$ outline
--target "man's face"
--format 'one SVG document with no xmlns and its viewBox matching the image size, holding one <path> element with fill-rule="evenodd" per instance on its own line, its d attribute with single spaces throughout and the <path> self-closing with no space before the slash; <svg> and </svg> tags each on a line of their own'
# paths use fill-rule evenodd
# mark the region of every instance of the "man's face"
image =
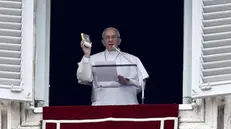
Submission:
<svg viewBox="0 0 231 129">
<path fill-rule="evenodd" d="M 117 34 L 115 30 L 111 28 L 110 28 L 106 30 L 103 37 L 104 43 L 104 45 L 108 51 L 113 51 L 114 50 L 113 46 L 114 44 L 117 48 L 119 41 L 119 39 Z"/>
</svg>

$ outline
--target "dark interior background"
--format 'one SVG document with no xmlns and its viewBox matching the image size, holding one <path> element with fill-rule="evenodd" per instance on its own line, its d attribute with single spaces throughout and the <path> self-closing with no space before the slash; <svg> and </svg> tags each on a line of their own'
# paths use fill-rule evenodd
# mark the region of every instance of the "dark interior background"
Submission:
<svg viewBox="0 0 231 129">
<path fill-rule="evenodd" d="M 120 31 L 122 39 L 121 50 L 135 55 L 139 57 L 148 72 L 150 76 L 146 86 L 145 95 L 145 104 L 159 104 L 182 103 L 182 82 L 183 60 L 183 0 L 171 1 L 154 1 L 148 0 L 125 2 L 121 0 L 112 1 L 66 0 L 51 0 L 51 37 L 50 84 L 50 106 L 79 105 L 91 105 L 91 87 L 83 85 L 78 85 L 76 77 L 77 64 L 81 59 L 83 54 L 80 47 L 80 33 L 83 32 L 89 34 L 93 43 L 92 54 L 99 52 L 104 50 L 101 40 L 102 31 L 107 27 L 111 26 L 116 28 Z"/>
</svg>

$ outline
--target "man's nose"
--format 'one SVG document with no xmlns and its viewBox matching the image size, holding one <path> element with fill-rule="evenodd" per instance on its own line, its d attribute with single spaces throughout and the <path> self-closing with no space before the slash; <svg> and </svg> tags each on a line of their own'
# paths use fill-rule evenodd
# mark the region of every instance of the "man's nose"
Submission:
<svg viewBox="0 0 231 129">
<path fill-rule="evenodd" d="M 109 41 L 112 41 L 114 39 L 111 37 L 110 36 Z"/>
</svg>

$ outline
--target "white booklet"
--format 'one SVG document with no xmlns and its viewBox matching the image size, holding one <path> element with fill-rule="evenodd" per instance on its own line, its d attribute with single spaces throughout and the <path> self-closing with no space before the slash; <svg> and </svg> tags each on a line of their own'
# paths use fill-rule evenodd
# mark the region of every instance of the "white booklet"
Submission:
<svg viewBox="0 0 231 129">
<path fill-rule="evenodd" d="M 117 66 L 115 61 L 98 61 L 100 62 L 95 62 L 95 66 L 93 67 L 94 75 L 96 79 L 97 82 L 105 82 L 118 81 L 118 79 Z"/>
</svg>

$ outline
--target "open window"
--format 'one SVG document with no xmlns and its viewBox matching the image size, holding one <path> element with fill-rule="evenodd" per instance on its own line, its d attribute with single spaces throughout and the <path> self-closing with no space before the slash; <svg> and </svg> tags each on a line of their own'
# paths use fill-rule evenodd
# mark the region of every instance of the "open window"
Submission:
<svg viewBox="0 0 231 129">
<path fill-rule="evenodd" d="M 229 71 L 231 72 L 229 69 L 229 50 L 230 39 L 231 39 L 230 35 L 230 13 L 229 9 L 230 3 L 228 0 L 213 1 L 201 0 L 196 0 L 194 1 L 189 1 L 189 6 L 184 8 L 186 9 L 185 16 L 186 17 L 184 22 L 185 26 L 184 28 L 185 32 L 184 37 L 184 82 L 184 98 L 186 98 L 183 105 L 188 103 L 188 98 L 201 98 L 211 96 L 229 94 L 231 90 L 228 86 L 230 76 Z M 46 101 L 48 106 L 48 101 L 49 75 L 48 71 L 49 67 L 49 23 L 50 19 L 49 12 L 49 3 L 43 4 L 46 0 L 40 0 L 42 1 L 37 1 L 36 26 L 38 25 L 36 32 L 36 36 L 38 36 L 41 38 L 36 38 L 36 52 L 41 51 L 36 56 L 36 71 L 47 71 L 45 72 L 36 73 L 35 92 L 35 96 L 36 100 L 41 101 Z"/>
<path fill-rule="evenodd" d="M 33 22 L 34 16 L 34 4 L 33 0 L 19 0 L 9 1 L 0 1 L 0 99 L 14 100 L 27 101 L 33 101 L 33 71 L 34 66 L 33 62 L 34 56 L 34 26 L 33 28 L 34 20 Z"/>
</svg>

